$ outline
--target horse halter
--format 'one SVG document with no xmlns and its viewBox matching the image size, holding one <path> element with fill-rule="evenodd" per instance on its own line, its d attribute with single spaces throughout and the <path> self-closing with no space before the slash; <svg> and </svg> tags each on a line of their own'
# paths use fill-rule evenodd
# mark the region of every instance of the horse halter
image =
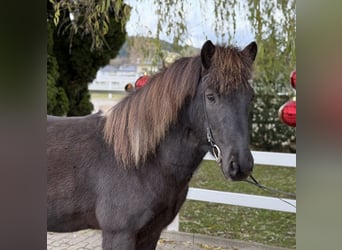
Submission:
<svg viewBox="0 0 342 250">
<path fill-rule="evenodd" d="M 207 130 L 207 140 L 210 144 L 212 148 L 212 153 L 214 157 L 216 162 L 217 162 L 220 167 L 222 162 L 222 157 L 220 148 L 219 147 L 215 142 L 213 138 L 212 132 L 210 126 L 208 126 L 206 130 Z"/>
<path fill-rule="evenodd" d="M 219 166 L 221 166 L 222 160 L 222 156 L 221 151 L 219 147 L 215 142 L 210 125 L 207 112 L 206 106 L 206 102 L 205 91 L 203 91 L 203 105 L 205 118 L 207 127 L 206 130 L 206 134 L 207 140 L 212 148 L 212 155 L 214 156 L 215 160 Z M 206 74 L 201 81 L 204 81 L 207 76 Z"/>
</svg>

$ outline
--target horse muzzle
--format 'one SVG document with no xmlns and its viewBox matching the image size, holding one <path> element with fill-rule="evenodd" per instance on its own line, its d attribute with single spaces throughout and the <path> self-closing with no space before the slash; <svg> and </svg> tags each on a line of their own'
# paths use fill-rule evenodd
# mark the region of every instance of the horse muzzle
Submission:
<svg viewBox="0 0 342 250">
<path fill-rule="evenodd" d="M 228 160 L 223 160 L 221 167 L 224 175 L 227 179 L 231 179 L 233 181 L 240 181 L 244 180 L 251 174 L 253 169 L 254 163 L 253 157 L 250 151 L 247 151 L 249 152 L 244 154 L 240 156 L 239 156 L 235 154 L 228 158 Z"/>
</svg>

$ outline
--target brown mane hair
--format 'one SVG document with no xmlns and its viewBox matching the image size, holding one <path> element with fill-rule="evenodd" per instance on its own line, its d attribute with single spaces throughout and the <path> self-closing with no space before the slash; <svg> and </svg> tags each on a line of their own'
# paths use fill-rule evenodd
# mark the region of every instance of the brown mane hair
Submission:
<svg viewBox="0 0 342 250">
<path fill-rule="evenodd" d="M 178 114 L 184 103 L 187 97 L 194 97 L 201 74 L 202 65 L 200 56 L 181 58 L 165 69 L 150 78 L 144 87 L 126 97 L 106 113 L 106 119 L 104 129 L 104 138 L 107 143 L 113 146 L 116 158 L 120 160 L 124 167 L 138 166 L 146 161 L 148 155 L 154 153 L 158 144 L 165 137 L 166 133 L 170 127 L 178 118 Z M 209 73 L 210 78 L 208 85 L 216 89 L 220 93 L 226 93 L 237 86 L 242 83 L 248 84 L 247 81 L 250 77 L 252 61 L 245 57 L 241 51 L 234 47 L 222 47 L 216 46 Z"/>
<path fill-rule="evenodd" d="M 215 52 L 213 56 L 211 64 L 209 77 L 208 81 L 208 86 L 213 88 L 220 94 L 226 94 L 235 89 L 242 87 L 248 87 L 250 86 L 248 81 L 251 77 L 253 60 L 249 56 L 244 54 L 238 48 L 231 46 L 225 47 L 227 48 L 216 46 L 215 48 Z"/>
</svg>

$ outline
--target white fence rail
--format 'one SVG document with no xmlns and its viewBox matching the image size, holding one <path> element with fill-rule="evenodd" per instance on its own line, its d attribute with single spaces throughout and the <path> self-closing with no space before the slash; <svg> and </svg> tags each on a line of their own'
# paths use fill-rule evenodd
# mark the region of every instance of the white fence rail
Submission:
<svg viewBox="0 0 342 250">
<path fill-rule="evenodd" d="M 130 83 L 134 84 L 134 83 L 139 77 L 140 76 L 136 73 L 122 73 L 118 72 L 114 73 L 115 72 L 104 73 L 98 72 L 96 78 L 93 82 L 88 84 L 88 89 L 93 92 L 106 92 L 104 93 L 120 92 L 125 93 L 124 90 L 126 84 Z"/>
<path fill-rule="evenodd" d="M 252 151 L 253 159 L 254 157 L 254 162 L 255 164 L 266 165 L 274 166 L 291 167 L 296 167 L 296 154 L 286 153 L 265 152 L 259 151 Z M 206 160 L 214 160 L 214 157 L 209 153 L 207 153 L 204 158 Z"/>
<path fill-rule="evenodd" d="M 255 208 L 272 210 L 286 212 L 296 213 L 296 200 L 288 199 L 279 199 L 279 198 L 245 194 L 219 191 L 196 188 L 190 188 L 186 199 L 192 200 L 210 202 L 231 205 L 235 205 Z M 273 166 L 292 167 L 296 167 L 296 154 L 252 151 L 252 156 L 253 154 L 255 164 L 259 164 Z M 173 222 L 167 227 L 167 230 L 172 231 L 179 231 L 179 216 L 177 215 Z M 203 158 L 207 160 L 214 160 L 213 156 L 209 153 Z"/>
</svg>

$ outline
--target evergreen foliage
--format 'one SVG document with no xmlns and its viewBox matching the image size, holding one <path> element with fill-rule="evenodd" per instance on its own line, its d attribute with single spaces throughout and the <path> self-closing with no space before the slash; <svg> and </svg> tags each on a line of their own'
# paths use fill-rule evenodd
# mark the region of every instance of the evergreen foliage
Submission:
<svg viewBox="0 0 342 250">
<path fill-rule="evenodd" d="M 59 69 L 57 61 L 53 51 L 54 44 L 53 35 L 54 31 L 52 22 L 48 22 L 47 26 L 48 30 L 47 52 L 47 114 L 52 114 L 60 116 L 66 114 L 68 110 L 69 102 L 68 98 L 63 88 L 59 86 L 57 86 L 57 82 L 59 78 L 60 74 L 59 73 Z"/>
<path fill-rule="evenodd" d="M 296 152 L 296 129 L 283 124 L 278 117 L 279 108 L 286 102 L 295 96 L 295 90 L 292 89 L 290 82 L 290 73 L 295 69 L 296 65 L 295 40 L 296 34 L 295 1 L 278 1 L 276 5 L 274 1 L 259 1 L 250 6 L 249 18 L 254 27 L 254 31 L 258 47 L 258 53 L 255 64 L 255 75 L 253 80 L 253 84 L 256 92 L 251 113 L 251 126 L 250 130 L 251 140 L 251 144 L 255 150 Z M 282 10 L 283 16 L 281 21 L 277 20 L 274 14 L 271 10 L 277 8 Z M 263 8 L 270 11 L 262 12 Z"/>
<path fill-rule="evenodd" d="M 68 10 L 63 10 L 64 21 L 55 27 L 51 19 L 48 22 L 49 41 L 48 44 L 48 73 L 47 94 L 48 98 L 47 113 L 55 115 L 79 116 L 89 114 L 93 109 L 88 88 L 88 84 L 93 81 L 99 68 L 108 64 L 110 59 L 114 58 L 118 53 L 125 40 L 126 32 L 123 27 L 121 20 L 116 20 L 113 7 L 108 9 L 109 15 L 108 31 L 103 37 L 106 43 L 103 47 L 92 49 L 93 39 L 91 35 L 82 33 L 70 34 L 70 30 L 64 30 L 61 33 L 61 28 L 66 25 L 73 25 L 73 21 L 70 18 L 70 14 Z"/>
</svg>

